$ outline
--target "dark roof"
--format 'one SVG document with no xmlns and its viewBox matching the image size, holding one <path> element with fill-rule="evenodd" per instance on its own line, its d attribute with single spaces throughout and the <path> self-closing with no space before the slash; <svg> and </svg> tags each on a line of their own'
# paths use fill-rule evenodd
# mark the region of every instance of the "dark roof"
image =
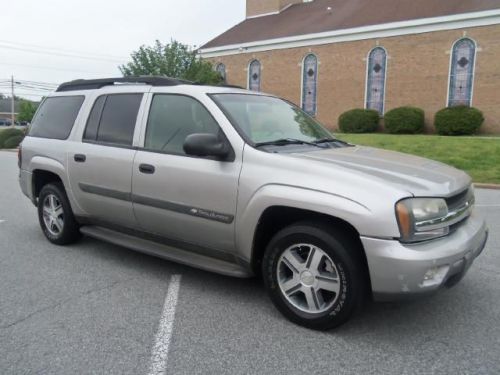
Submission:
<svg viewBox="0 0 500 375">
<path fill-rule="evenodd" d="M 201 49 L 286 37 L 359 27 L 372 25 L 457 14 L 495 9 L 500 9 L 500 0 L 315 0 L 311 2 L 293 5 L 278 14 L 247 19 L 204 45 Z M 331 12 L 326 11 L 328 7 L 332 8 Z"/>
</svg>

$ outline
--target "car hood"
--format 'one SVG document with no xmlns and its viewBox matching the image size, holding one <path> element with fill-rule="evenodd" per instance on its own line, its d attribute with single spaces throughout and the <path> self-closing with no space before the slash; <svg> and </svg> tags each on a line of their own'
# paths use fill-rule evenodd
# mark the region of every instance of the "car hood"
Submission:
<svg viewBox="0 0 500 375">
<path fill-rule="evenodd" d="M 377 178 L 384 182 L 405 190 L 415 196 L 449 196 L 465 189 L 471 183 L 471 179 L 466 173 L 442 163 L 420 157 L 397 152 L 368 147 L 356 146 L 298 153 L 291 154 L 299 158 L 340 166 L 354 173 L 358 173 Z"/>
</svg>

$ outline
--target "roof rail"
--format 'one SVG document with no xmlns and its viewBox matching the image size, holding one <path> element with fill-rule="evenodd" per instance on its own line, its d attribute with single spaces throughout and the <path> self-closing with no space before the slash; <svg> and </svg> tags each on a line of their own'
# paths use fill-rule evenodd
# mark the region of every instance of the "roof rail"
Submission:
<svg viewBox="0 0 500 375">
<path fill-rule="evenodd" d="M 221 83 L 222 84 L 210 85 L 205 85 L 208 86 L 217 87 L 226 88 L 230 88 L 246 90 L 247 89 L 241 86 L 229 84 Z M 199 84 L 202 85 L 204 84 Z"/>
<path fill-rule="evenodd" d="M 190 81 L 160 76 L 132 76 L 128 77 L 110 78 L 87 80 L 81 79 L 68 82 L 61 84 L 55 92 L 58 92 L 98 89 L 107 86 L 111 86 L 115 84 L 144 84 L 154 86 L 173 86 L 189 84 L 189 85 L 194 83 Z"/>
</svg>

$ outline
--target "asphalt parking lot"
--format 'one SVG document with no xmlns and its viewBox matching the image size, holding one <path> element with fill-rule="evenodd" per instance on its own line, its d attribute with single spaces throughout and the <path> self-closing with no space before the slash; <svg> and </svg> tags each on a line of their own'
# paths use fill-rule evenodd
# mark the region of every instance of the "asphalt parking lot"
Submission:
<svg viewBox="0 0 500 375">
<path fill-rule="evenodd" d="M 154 348 L 167 293 L 173 275 L 180 275 L 176 305 L 172 321 L 168 355 L 165 359 L 167 374 L 445 374 L 500 374 L 500 190 L 477 190 L 477 208 L 487 219 L 490 229 L 490 241 L 460 285 L 429 298 L 410 302 L 372 304 L 347 324 L 334 331 L 324 333 L 307 330 L 286 321 L 272 305 L 259 281 L 233 279 L 182 266 L 88 238 L 70 247 L 57 247 L 47 242 L 39 228 L 34 206 L 21 194 L 17 180 L 17 158 L 15 153 L 0 151 L 0 374 L 99 374 L 103 373 L 134 374 L 151 374 L 151 353 Z"/>
</svg>

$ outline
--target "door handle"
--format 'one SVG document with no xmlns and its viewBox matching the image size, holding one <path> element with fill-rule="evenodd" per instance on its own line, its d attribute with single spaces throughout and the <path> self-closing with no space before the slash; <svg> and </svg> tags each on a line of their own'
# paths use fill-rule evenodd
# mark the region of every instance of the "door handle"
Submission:
<svg viewBox="0 0 500 375">
<path fill-rule="evenodd" d="M 74 157 L 74 161 L 77 162 L 82 163 L 86 161 L 86 155 L 82 154 L 75 154 Z"/>
<path fill-rule="evenodd" d="M 151 165 L 147 164 L 140 164 L 139 169 L 140 172 L 146 174 L 154 174 L 155 170 L 155 167 Z"/>
</svg>

